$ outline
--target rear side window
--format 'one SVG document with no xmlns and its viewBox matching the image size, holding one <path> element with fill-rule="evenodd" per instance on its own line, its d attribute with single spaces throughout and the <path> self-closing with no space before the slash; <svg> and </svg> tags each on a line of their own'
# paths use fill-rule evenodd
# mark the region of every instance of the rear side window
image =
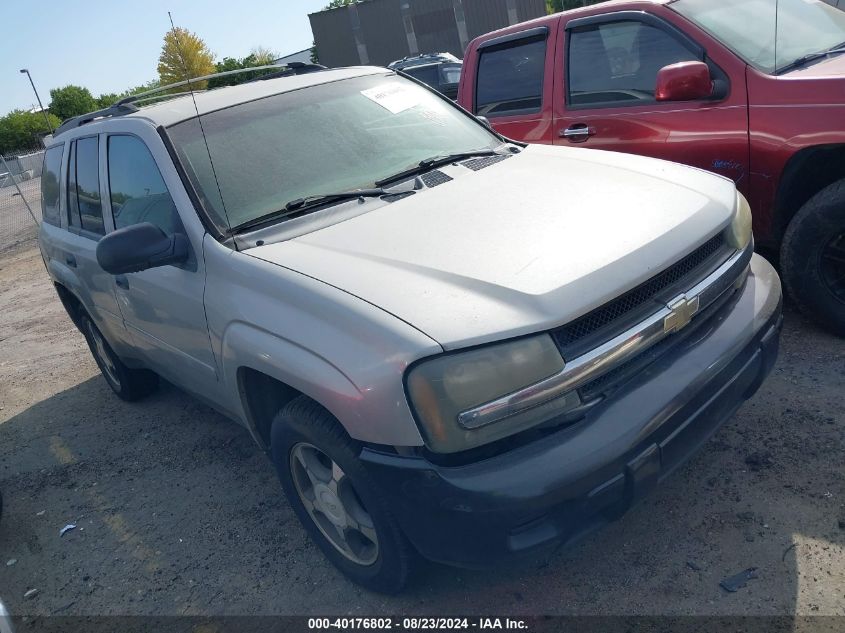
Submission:
<svg viewBox="0 0 845 633">
<path fill-rule="evenodd" d="M 68 215 L 69 225 L 79 227 L 87 231 L 101 235 L 105 233 L 103 220 L 101 199 L 99 185 L 99 152 L 98 137 L 89 137 L 75 140 L 71 145 L 68 175 Z"/>
<path fill-rule="evenodd" d="M 638 21 L 618 21 L 575 30 L 569 34 L 568 75 L 568 102 L 573 105 L 587 105 L 604 104 L 608 106 L 634 104 L 641 102 L 653 102 L 658 71 L 665 66 L 684 61 L 702 61 L 699 57 L 668 32 L 658 27 Z"/>
<path fill-rule="evenodd" d="M 537 113 L 541 110 L 543 81 L 546 50 L 546 36 L 541 36 L 512 42 L 482 50 L 478 66 L 475 110 L 477 115 L 492 116 Z"/>
<path fill-rule="evenodd" d="M 60 226 L 60 173 L 64 144 L 52 147 L 45 152 L 41 179 L 42 211 L 43 221 L 56 226 Z"/>
<path fill-rule="evenodd" d="M 147 146 L 137 137 L 125 135 L 116 135 L 108 137 L 108 168 L 111 212 L 117 229 L 139 223 L 148 222 L 158 227 L 168 235 L 183 231 L 176 208 L 157 166 Z"/>
</svg>

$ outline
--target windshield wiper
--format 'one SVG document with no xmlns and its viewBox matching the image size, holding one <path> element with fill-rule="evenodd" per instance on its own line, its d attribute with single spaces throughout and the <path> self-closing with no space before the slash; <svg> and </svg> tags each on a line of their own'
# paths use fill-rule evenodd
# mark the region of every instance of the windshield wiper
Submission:
<svg viewBox="0 0 845 633">
<path fill-rule="evenodd" d="M 378 188 L 360 189 L 341 192 L 312 195 L 290 201 L 281 209 L 258 217 L 233 227 L 232 232 L 239 233 L 274 220 L 279 220 L 302 211 L 329 203 L 358 198 L 377 197 L 389 194 L 384 188 Z"/>
<path fill-rule="evenodd" d="M 381 186 L 397 180 L 422 173 L 436 167 L 472 157 L 498 155 L 497 151 L 493 149 L 480 149 L 469 151 L 436 156 L 425 159 L 421 161 L 415 166 L 379 180 L 374 183 L 377 186 Z"/>
<path fill-rule="evenodd" d="M 781 74 L 797 68 L 800 68 L 813 61 L 832 55 L 845 53 L 845 44 L 841 44 L 827 50 L 808 54 L 798 58 L 785 66 L 777 70 L 777 74 Z"/>
</svg>

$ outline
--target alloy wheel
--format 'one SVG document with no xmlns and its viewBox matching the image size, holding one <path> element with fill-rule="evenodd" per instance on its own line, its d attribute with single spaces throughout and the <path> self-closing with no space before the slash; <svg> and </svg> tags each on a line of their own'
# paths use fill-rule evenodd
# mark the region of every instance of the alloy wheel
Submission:
<svg viewBox="0 0 845 633">
<path fill-rule="evenodd" d="M 310 517 L 330 543 L 348 559 L 362 566 L 372 565 L 377 560 L 379 549 L 377 536 L 373 521 L 348 477 L 339 465 L 320 449 L 311 444 L 302 442 L 295 445 L 291 452 L 290 466 L 293 481 L 300 499 Z"/>
</svg>

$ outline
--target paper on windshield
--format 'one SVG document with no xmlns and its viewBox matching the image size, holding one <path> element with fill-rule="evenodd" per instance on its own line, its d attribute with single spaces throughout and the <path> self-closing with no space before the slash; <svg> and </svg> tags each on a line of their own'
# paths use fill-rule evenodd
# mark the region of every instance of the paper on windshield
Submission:
<svg viewBox="0 0 845 633">
<path fill-rule="evenodd" d="M 408 87 L 397 83 L 385 84 L 361 91 L 361 94 L 394 114 L 398 114 L 420 104 L 420 90 L 409 90 Z"/>
</svg>

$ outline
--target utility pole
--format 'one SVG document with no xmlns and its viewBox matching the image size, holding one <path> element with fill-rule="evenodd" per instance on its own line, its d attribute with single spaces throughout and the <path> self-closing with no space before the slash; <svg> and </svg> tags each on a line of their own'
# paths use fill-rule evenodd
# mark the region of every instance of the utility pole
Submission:
<svg viewBox="0 0 845 633">
<path fill-rule="evenodd" d="M 33 81 L 28 69 L 24 68 L 25 69 L 20 69 L 19 73 L 25 73 L 28 77 L 42 113 L 44 115 L 45 121 L 50 132 L 52 134 L 54 131 L 50 123 L 49 118 L 47 112 L 44 108 L 36 89 Z"/>
</svg>

